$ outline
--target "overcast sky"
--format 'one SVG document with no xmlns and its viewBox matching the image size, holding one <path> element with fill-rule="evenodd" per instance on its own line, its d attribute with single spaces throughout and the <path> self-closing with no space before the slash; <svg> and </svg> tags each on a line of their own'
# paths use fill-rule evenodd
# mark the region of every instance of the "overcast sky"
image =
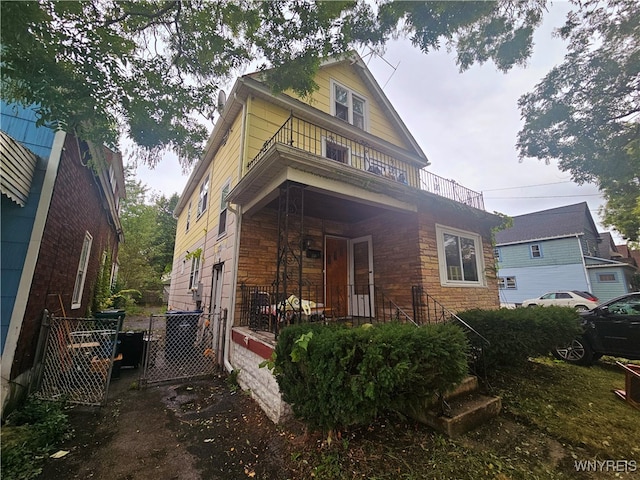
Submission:
<svg viewBox="0 0 640 480">
<path fill-rule="evenodd" d="M 571 5 L 566 2 L 554 2 L 535 36 L 533 54 L 526 68 L 515 68 L 507 74 L 500 73 L 492 63 L 474 67 L 463 73 L 459 73 L 454 56 L 443 50 L 425 55 L 405 40 L 389 42 L 383 59 L 367 55 L 366 51 L 359 52 L 389 99 L 431 162 L 428 170 L 443 177 L 455 180 L 464 186 L 483 193 L 486 211 L 495 211 L 512 216 L 586 201 L 593 217 L 601 231 L 605 230 L 599 222 L 598 208 L 604 203 L 595 185 L 579 186 L 571 182 L 569 173 L 561 172 L 554 164 L 548 165 L 536 159 L 527 159 L 519 163 L 515 145 L 522 123 L 517 105 L 517 98 L 533 89 L 551 67 L 562 61 L 565 51 L 564 43 L 551 35 L 552 30 L 562 24 Z M 189 176 L 183 174 L 175 156 L 168 155 L 153 171 L 140 165 L 137 177 L 153 191 L 166 194 L 181 193 Z"/>
</svg>

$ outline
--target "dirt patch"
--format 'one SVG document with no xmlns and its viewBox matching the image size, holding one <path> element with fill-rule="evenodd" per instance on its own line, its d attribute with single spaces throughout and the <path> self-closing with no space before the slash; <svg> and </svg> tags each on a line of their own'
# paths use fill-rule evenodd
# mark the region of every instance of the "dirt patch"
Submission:
<svg viewBox="0 0 640 480">
<path fill-rule="evenodd" d="M 141 479 L 185 479 L 290 478 L 287 466 L 281 461 L 283 452 L 287 450 L 285 434 L 272 423 L 246 393 L 230 390 L 221 375 L 204 380 L 137 389 L 137 371 L 123 371 L 119 379 L 113 380 L 107 405 L 101 408 L 74 407 L 70 413 L 70 420 L 75 433 L 74 438 L 59 448 L 71 452 L 62 458 L 47 460 L 41 479 L 81 479 L 91 478 L 116 480 Z"/>
</svg>

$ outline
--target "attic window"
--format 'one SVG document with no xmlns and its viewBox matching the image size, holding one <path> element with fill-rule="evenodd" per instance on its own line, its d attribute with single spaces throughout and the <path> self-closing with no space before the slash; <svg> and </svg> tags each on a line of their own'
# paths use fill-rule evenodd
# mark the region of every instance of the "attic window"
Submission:
<svg viewBox="0 0 640 480">
<path fill-rule="evenodd" d="M 363 130 L 367 130 L 367 114 L 368 112 L 366 99 L 344 86 L 332 81 L 332 114 L 337 117 Z"/>
</svg>

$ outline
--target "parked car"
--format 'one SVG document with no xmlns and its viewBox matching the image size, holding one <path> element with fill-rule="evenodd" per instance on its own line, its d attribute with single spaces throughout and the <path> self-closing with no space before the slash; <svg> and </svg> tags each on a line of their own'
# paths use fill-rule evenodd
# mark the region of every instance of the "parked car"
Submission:
<svg viewBox="0 0 640 480">
<path fill-rule="evenodd" d="M 586 291 L 570 290 L 572 291 L 559 291 L 546 293 L 538 298 L 525 300 L 521 303 L 523 307 L 547 306 L 564 306 L 573 307 L 577 310 L 585 311 L 595 308 L 598 304 L 598 298 Z"/>
<path fill-rule="evenodd" d="M 640 292 L 635 292 L 608 301 L 589 311 L 580 313 L 584 332 L 581 336 L 575 339 L 568 345 L 557 347 L 553 353 L 557 358 L 573 363 L 587 365 L 592 363 L 603 355 L 615 356 L 633 360 L 640 360 Z"/>
</svg>

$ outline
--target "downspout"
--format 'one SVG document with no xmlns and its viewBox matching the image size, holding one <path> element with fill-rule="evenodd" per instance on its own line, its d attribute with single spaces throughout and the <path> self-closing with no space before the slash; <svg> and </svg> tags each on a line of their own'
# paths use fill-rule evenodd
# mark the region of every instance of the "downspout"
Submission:
<svg viewBox="0 0 640 480">
<path fill-rule="evenodd" d="M 582 264 L 588 291 L 592 293 L 592 289 L 590 280 L 588 272 L 584 258 L 584 254 L 582 248 L 582 244 L 581 242 L 578 234 L 576 234 L 576 239 L 577 239 L 581 255 Z"/>
<path fill-rule="evenodd" d="M 238 260 L 240 248 L 240 240 L 242 216 L 242 212 L 241 207 L 234 211 L 228 203 L 227 208 L 235 215 L 235 245 L 233 258 L 235 263 L 232 270 L 232 286 L 230 296 L 229 314 L 227 319 L 224 355 L 224 367 L 229 373 L 234 370 L 229 358 L 231 343 L 232 330 L 235 316 L 235 311 L 238 273 Z M 241 131 L 241 137 L 237 177 L 239 182 L 242 177 L 246 137 L 247 107 L 246 103 L 234 93 L 234 99 L 240 102 L 243 107 Z"/>
</svg>

